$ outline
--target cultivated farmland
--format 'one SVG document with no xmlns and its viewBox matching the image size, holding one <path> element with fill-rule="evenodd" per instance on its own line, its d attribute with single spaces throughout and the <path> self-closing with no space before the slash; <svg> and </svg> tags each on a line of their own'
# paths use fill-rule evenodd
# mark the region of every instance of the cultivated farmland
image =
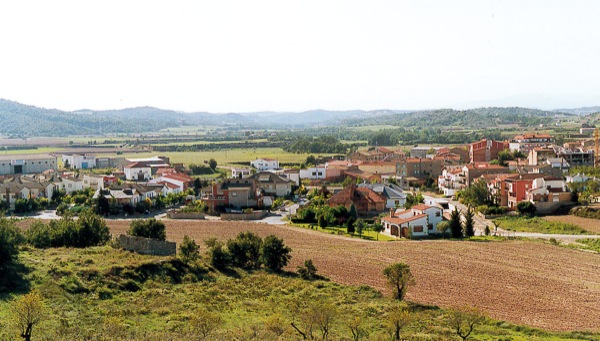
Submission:
<svg viewBox="0 0 600 341">
<path fill-rule="evenodd" d="M 330 235 L 294 227 L 241 222 L 199 221 L 167 221 L 167 239 L 180 242 L 185 233 L 198 241 L 214 236 L 223 239 L 234 237 L 241 231 L 251 230 L 262 236 L 273 233 L 283 238 L 293 249 L 293 258 L 289 269 L 293 270 L 306 259 L 312 258 L 320 273 L 339 283 L 357 285 L 365 284 L 385 291 L 385 285 L 382 270 L 388 264 L 402 260 L 409 264 L 417 282 L 416 286 L 410 289 L 407 296 L 407 300 L 444 307 L 467 305 L 476 306 L 494 318 L 552 330 L 588 330 L 597 331 L 600 327 L 600 255 L 568 249 L 537 242 L 515 240 L 500 242 L 432 241 L 373 242 Z M 129 221 L 109 220 L 113 235 L 123 233 L 128 229 Z"/>
</svg>

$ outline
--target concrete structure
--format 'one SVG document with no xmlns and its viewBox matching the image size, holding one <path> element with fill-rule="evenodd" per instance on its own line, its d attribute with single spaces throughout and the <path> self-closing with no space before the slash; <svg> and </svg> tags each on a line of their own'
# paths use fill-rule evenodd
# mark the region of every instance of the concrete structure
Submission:
<svg viewBox="0 0 600 341">
<path fill-rule="evenodd" d="M 119 235 L 118 240 L 120 247 L 126 250 L 142 254 L 152 255 L 167 256 L 172 256 L 176 254 L 176 242 L 163 241 L 156 239 L 147 238 L 124 235 Z"/>
<path fill-rule="evenodd" d="M 6 175 L 29 174 L 41 173 L 48 170 L 52 170 L 56 171 L 58 168 L 57 157 L 46 154 L 34 154 L 30 155 L 0 155 L 0 175 Z"/>
<path fill-rule="evenodd" d="M 396 164 L 396 175 L 403 177 L 403 178 L 412 177 L 425 181 L 430 177 L 437 179 L 442 173 L 442 161 L 437 159 L 415 158 L 407 158 L 409 159 L 398 161 Z"/>
<path fill-rule="evenodd" d="M 279 197 L 283 197 L 289 195 L 291 192 L 291 180 L 286 177 L 283 177 L 271 172 L 260 172 L 248 178 L 248 180 L 254 181 L 256 189 L 260 191 L 265 195 L 273 195 Z"/>
<path fill-rule="evenodd" d="M 554 149 L 551 147 L 544 148 L 540 147 L 535 147 L 537 148 L 532 148 L 529 152 L 527 161 L 529 165 L 538 165 L 543 164 L 549 159 L 554 158 L 557 156 Z"/>
<path fill-rule="evenodd" d="M 434 156 L 437 152 L 437 151 L 445 148 L 447 147 L 437 146 L 419 146 L 412 148 L 410 151 L 410 157 L 413 158 L 425 158 L 429 157 L 430 158 Z"/>
<path fill-rule="evenodd" d="M 569 165 L 573 167 L 578 166 L 594 166 L 595 151 L 591 148 L 587 150 L 583 148 L 567 148 L 555 146 L 553 148 L 556 157 L 563 158 Z"/>
<path fill-rule="evenodd" d="M 259 171 L 263 171 L 274 170 L 279 169 L 279 161 L 275 159 L 265 158 L 260 158 L 250 162 L 252 166 L 258 170 Z"/>
<path fill-rule="evenodd" d="M 445 167 L 441 174 L 438 178 L 438 189 L 445 194 L 443 196 L 450 197 L 456 195 L 457 192 L 465 188 L 466 188 L 466 178 L 462 167 L 458 166 L 452 167 Z"/>
<path fill-rule="evenodd" d="M 62 154 L 62 158 L 63 166 L 67 165 L 72 169 L 87 169 L 96 167 L 96 155 L 86 154 L 72 153 L 74 154 Z"/>
</svg>

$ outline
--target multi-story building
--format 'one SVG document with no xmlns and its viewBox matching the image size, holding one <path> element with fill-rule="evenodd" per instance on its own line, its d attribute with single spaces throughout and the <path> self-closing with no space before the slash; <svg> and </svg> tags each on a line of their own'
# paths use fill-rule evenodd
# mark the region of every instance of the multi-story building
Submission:
<svg viewBox="0 0 600 341">
<path fill-rule="evenodd" d="M 62 161 L 64 166 L 69 168 L 76 169 L 87 169 L 96 167 L 96 155 L 86 154 L 72 153 L 70 154 L 62 154 Z"/>
<path fill-rule="evenodd" d="M 498 153 L 508 148 L 508 143 L 500 141 L 497 141 L 484 139 L 474 143 L 469 144 L 469 159 L 470 163 L 481 162 L 490 162 L 490 161 L 498 158 Z"/>
<path fill-rule="evenodd" d="M 267 158 L 260 158 L 250 162 L 252 166 L 258 170 L 259 171 L 266 171 L 279 169 L 279 161 L 275 159 Z"/>
<path fill-rule="evenodd" d="M 546 148 L 553 146 L 555 143 L 555 139 L 550 135 L 546 133 L 536 133 L 532 134 L 528 133 L 529 134 L 518 135 L 513 138 L 509 143 L 509 147 L 511 151 L 520 151 L 526 154 L 528 154 L 530 150 L 537 147 Z"/>
</svg>

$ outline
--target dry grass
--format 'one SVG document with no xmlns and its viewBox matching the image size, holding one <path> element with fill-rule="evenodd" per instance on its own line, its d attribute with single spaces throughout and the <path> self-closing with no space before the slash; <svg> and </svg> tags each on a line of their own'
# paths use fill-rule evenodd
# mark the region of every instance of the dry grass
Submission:
<svg viewBox="0 0 600 341">
<path fill-rule="evenodd" d="M 587 330 L 597 331 L 600 325 L 600 286 L 599 255 L 563 248 L 541 243 L 516 240 L 502 242 L 430 241 L 372 242 L 322 233 L 300 228 L 243 222 L 197 221 L 167 221 L 167 239 L 180 242 L 186 234 L 199 242 L 213 236 L 223 239 L 232 238 L 242 231 L 250 230 L 262 236 L 275 233 L 293 248 L 293 258 L 288 270 L 294 270 L 306 259 L 312 259 L 322 275 L 342 284 L 368 285 L 385 291 L 385 282 L 382 273 L 384 267 L 393 262 L 403 261 L 409 264 L 417 282 L 408 292 L 407 299 L 415 302 L 446 307 L 469 305 L 477 307 L 493 318 L 558 331 Z M 129 221 L 108 220 L 113 235 L 123 233 L 128 229 Z"/>
<path fill-rule="evenodd" d="M 600 219 L 585 218 L 572 215 L 564 215 L 562 216 L 547 216 L 543 218 L 548 221 L 555 222 L 568 223 L 576 225 L 588 231 L 593 233 L 600 234 Z"/>
</svg>

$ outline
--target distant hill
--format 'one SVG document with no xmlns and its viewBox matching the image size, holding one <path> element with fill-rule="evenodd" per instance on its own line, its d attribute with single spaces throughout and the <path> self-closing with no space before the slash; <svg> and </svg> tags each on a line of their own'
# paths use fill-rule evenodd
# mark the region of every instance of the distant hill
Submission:
<svg viewBox="0 0 600 341">
<path fill-rule="evenodd" d="M 511 108 L 505 108 L 492 107 L 488 108 L 483 108 L 464 110 L 443 109 L 422 111 L 418 111 L 407 113 L 393 114 L 367 118 L 345 120 L 340 123 L 343 125 L 353 126 L 374 125 L 390 125 L 408 128 L 415 127 L 450 127 L 452 126 L 470 129 L 481 129 L 492 128 L 500 125 L 513 124 L 517 124 L 522 127 L 535 126 L 542 124 L 549 124 L 548 120 L 572 114 L 565 114 L 540 110 L 515 107 Z"/>
<path fill-rule="evenodd" d="M 548 123 L 549 119 L 573 115 L 565 110 L 554 112 L 523 108 L 484 108 L 465 110 L 442 109 L 418 111 L 384 110 L 363 111 L 359 110 L 340 111 L 314 110 L 297 113 L 291 112 L 265 112 L 214 114 L 205 112 L 187 113 L 150 107 L 141 107 L 115 110 L 97 111 L 86 109 L 70 112 L 53 109 L 47 109 L 23 104 L 8 100 L 0 99 L 0 134 L 20 137 L 90 135 L 113 133 L 139 133 L 156 131 L 166 128 L 186 126 L 213 126 L 236 125 L 247 129 L 289 128 L 342 127 L 346 126 L 389 125 L 405 127 L 442 127 L 455 126 L 473 129 L 483 129 L 505 124 L 517 124 L 524 127 Z"/>
<path fill-rule="evenodd" d="M 569 109 L 557 109 L 553 111 L 555 112 L 566 113 L 578 115 L 586 115 L 600 112 L 600 106 L 593 106 L 591 107 L 585 107 Z"/>
</svg>

